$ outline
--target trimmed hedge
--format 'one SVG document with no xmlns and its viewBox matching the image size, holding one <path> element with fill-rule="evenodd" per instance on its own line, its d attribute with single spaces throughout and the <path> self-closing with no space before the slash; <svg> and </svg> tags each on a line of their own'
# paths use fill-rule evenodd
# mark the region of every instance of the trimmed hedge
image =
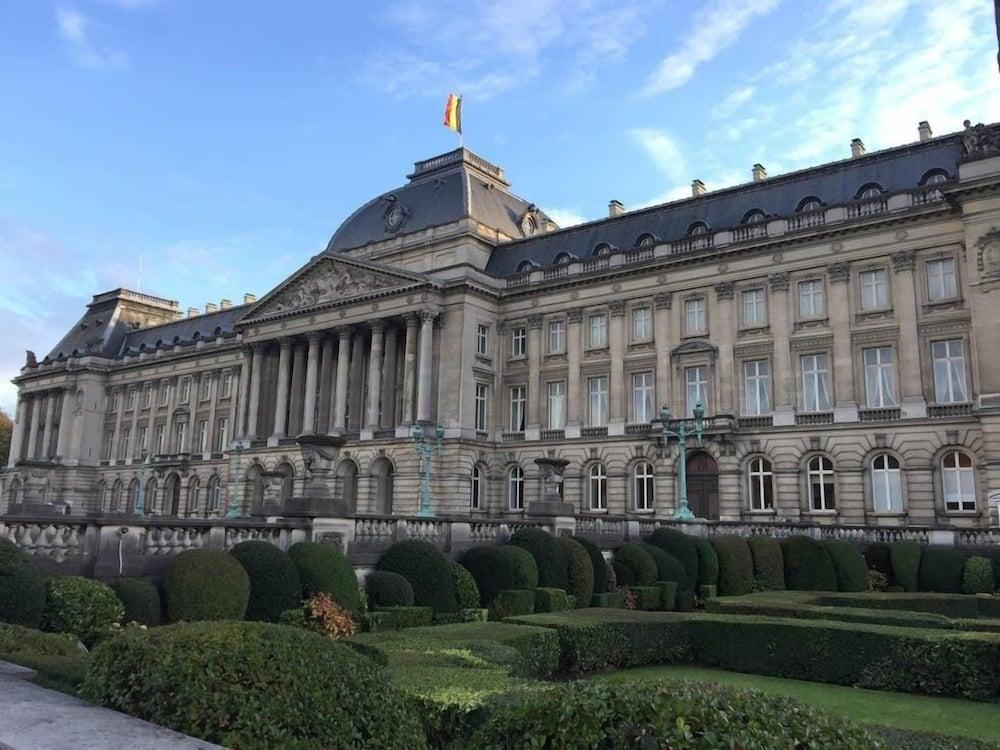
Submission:
<svg viewBox="0 0 1000 750">
<path fill-rule="evenodd" d="M 924 548 L 921 555 L 918 580 L 919 590 L 942 593 L 962 593 L 962 578 L 965 561 L 965 554 L 951 548 L 930 546 Z"/>
<path fill-rule="evenodd" d="M 457 562 L 449 560 L 448 564 L 452 577 L 459 609 L 471 609 L 480 607 L 480 593 L 475 580 L 469 571 Z"/>
<path fill-rule="evenodd" d="M 567 559 L 567 570 L 568 584 L 567 593 L 575 598 L 578 607 L 587 607 L 594 594 L 594 568 L 589 554 L 582 544 L 570 537 L 557 537 L 558 543 L 562 546 Z"/>
<path fill-rule="evenodd" d="M 684 566 L 672 555 L 660 547 L 653 544 L 642 544 L 643 548 L 651 555 L 656 563 L 657 569 L 656 581 L 671 581 L 677 584 L 678 590 L 691 590 L 692 585 Z"/>
<path fill-rule="evenodd" d="M 747 541 L 753 561 L 754 581 L 754 589 L 762 591 L 785 590 L 784 567 L 784 562 L 780 543 L 776 540 L 766 536 L 750 536 Z"/>
<path fill-rule="evenodd" d="M 455 586 L 447 560 L 437 547 L 425 541 L 410 539 L 392 545 L 383 555 L 377 565 L 377 569 L 399 573 L 409 581 L 414 593 L 414 604 L 420 606 L 430 606 L 436 613 L 457 611 L 459 607 Z"/>
<path fill-rule="evenodd" d="M 658 573 L 657 563 L 642 544 L 626 542 L 620 545 L 614 552 L 613 562 L 617 564 L 615 568 L 619 586 L 623 585 L 620 570 L 624 568 L 631 572 L 631 581 L 626 581 L 624 585 L 645 585 L 656 581 Z"/>
<path fill-rule="evenodd" d="M 571 609 L 566 592 L 562 589 L 558 589 L 545 587 L 540 587 L 534 590 L 534 612 L 557 612 Z"/>
<path fill-rule="evenodd" d="M 865 545 L 862 552 L 866 565 L 869 569 L 875 570 L 883 574 L 890 585 L 893 583 L 894 579 L 890 545 L 886 543 L 877 542 Z"/>
<path fill-rule="evenodd" d="M 911 540 L 902 540 L 891 543 L 890 548 L 890 556 L 893 574 L 891 580 L 908 592 L 916 592 L 919 587 L 919 573 L 922 548 L 918 541 Z"/>
<path fill-rule="evenodd" d="M 995 616 L 983 611 L 981 604 L 981 598 L 961 595 L 926 593 L 907 594 L 903 593 L 889 594 L 866 593 L 862 594 L 833 594 L 821 595 L 815 600 L 817 604 L 844 607 L 853 607 L 902 610 L 939 614 L 952 618 L 970 618 Z"/>
<path fill-rule="evenodd" d="M 32 628 L 38 628 L 41 622 L 46 596 L 44 578 L 29 556 L 13 543 L 4 539 L 0 541 L 0 622 L 16 624 Z"/>
<path fill-rule="evenodd" d="M 659 585 L 654 584 L 645 586 L 636 586 L 632 590 L 636 597 L 636 608 L 640 610 L 651 611 L 660 610 L 662 602 L 663 594 Z"/>
<path fill-rule="evenodd" d="M 603 608 L 620 609 L 624 608 L 624 593 L 621 589 L 616 591 L 595 594 L 591 604 L 595 608 Z"/>
<path fill-rule="evenodd" d="M 250 584 L 249 597 L 245 619 L 254 621 L 277 622 L 282 612 L 300 605 L 302 588 L 296 566 L 285 552 L 273 544 L 264 541 L 250 540 L 236 544 L 229 553 L 241 564 L 247 573 Z"/>
<path fill-rule="evenodd" d="M 538 569 L 538 585 L 543 587 L 560 588 L 564 590 L 568 589 L 568 561 L 565 552 L 555 536 L 542 529 L 530 527 L 523 527 L 516 530 L 510 538 L 509 543 L 527 550 L 535 559 Z"/>
<path fill-rule="evenodd" d="M 820 543 L 813 539 L 800 535 L 791 535 L 782 542 L 786 588 L 793 590 L 837 591 L 837 574 L 827 549 Z"/>
<path fill-rule="evenodd" d="M 844 540 L 830 539 L 822 542 L 834 566 L 838 590 L 846 592 L 861 592 L 869 590 L 868 571 L 865 561 L 857 547 L 853 544 Z"/>
<path fill-rule="evenodd" d="M 962 578 L 962 593 L 969 594 L 988 594 L 993 592 L 994 586 L 992 564 L 989 559 L 974 555 L 966 558 Z"/>
<path fill-rule="evenodd" d="M 709 541 L 700 537 L 694 537 L 693 539 L 697 552 L 699 561 L 698 568 L 698 585 L 718 585 L 719 569 L 718 556 L 715 549 Z"/>
<path fill-rule="evenodd" d="M 614 577 L 616 589 L 633 586 L 636 585 L 635 575 L 632 568 L 616 560 L 612 560 L 610 564 Z"/>
<path fill-rule="evenodd" d="M 182 552 L 173 559 L 167 568 L 164 579 L 164 587 L 167 619 L 171 622 L 210 620 L 242 620 L 246 612 L 249 598 L 249 579 L 245 570 L 233 556 L 219 550 L 191 549 Z"/>
<path fill-rule="evenodd" d="M 695 590 L 699 575 L 699 553 L 693 537 L 673 528 L 661 527 L 655 530 L 650 539 L 651 543 L 668 553 L 682 565 L 686 575 L 684 582 L 678 581 L 680 590 L 690 589 Z M 661 580 L 677 580 L 665 578 Z"/>
<path fill-rule="evenodd" d="M 77 638 L 65 633 L 45 633 L 35 629 L 14 624 L 0 623 L 0 659 L 11 656 L 13 661 L 20 663 L 19 657 L 26 656 L 76 657 L 82 652 L 77 643 Z"/>
<path fill-rule="evenodd" d="M 751 596 L 747 597 L 720 599 L 707 603 L 706 611 L 719 614 L 748 615 L 816 620 L 823 620 L 921 628 L 952 628 L 957 621 L 940 614 L 913 611 L 845 606 L 824 606 L 813 602 L 822 601 L 820 597 L 807 597 L 802 600 L 783 598 L 772 599 Z"/>
<path fill-rule="evenodd" d="M 711 542 L 718 557 L 719 568 L 718 583 L 718 593 L 722 595 L 739 595 L 751 593 L 753 585 L 753 561 L 749 546 L 744 538 L 736 536 L 721 536 L 712 538 Z"/>
<path fill-rule="evenodd" d="M 183 624 L 125 633 L 95 650 L 82 693 L 90 701 L 205 740 L 234 748 L 282 747 L 292 750 L 325 747 L 424 748 L 421 724 L 409 701 L 396 690 L 379 664 L 350 647 L 303 629 L 264 623 L 229 622 Z"/>
<path fill-rule="evenodd" d="M 114 590 L 124 607 L 123 623 L 135 622 L 149 626 L 159 626 L 162 621 L 162 605 L 160 593 L 156 587 L 149 579 L 136 577 L 123 577 L 110 582 L 110 587 Z"/>
<path fill-rule="evenodd" d="M 538 569 L 533 556 L 523 548 L 509 545 L 482 545 L 468 549 L 463 555 L 460 562 L 472 575 L 479 589 L 481 606 L 488 607 L 501 590 L 522 589 L 532 589 L 538 586 Z"/>
<path fill-rule="evenodd" d="M 407 628 L 429 626 L 433 624 L 434 616 L 433 610 L 429 607 L 417 606 L 393 606 L 389 607 L 380 607 L 371 612 L 369 620 L 373 631 L 394 630 L 400 630 Z"/>
<path fill-rule="evenodd" d="M 288 554 L 296 567 L 302 586 L 303 598 L 308 599 L 320 593 L 326 593 L 334 601 L 356 617 L 360 614 L 359 589 L 356 574 L 353 567 L 344 555 L 333 545 L 320 542 L 299 542 L 289 547 Z"/>
<path fill-rule="evenodd" d="M 607 574 L 607 563 L 598 547 L 589 540 L 580 536 L 572 536 L 571 539 L 579 543 L 586 551 L 591 561 L 593 571 L 594 587 L 594 594 L 604 593 L 609 591 L 609 584 Z"/>
<path fill-rule="evenodd" d="M 660 590 L 660 604 L 659 608 L 663 610 L 668 611 L 675 609 L 676 605 L 676 599 L 678 588 L 676 582 L 670 581 L 661 581 L 656 584 Z"/>
<path fill-rule="evenodd" d="M 499 621 L 507 617 L 531 614 L 534 610 L 535 602 L 535 595 L 534 590 L 505 590 L 499 592 L 490 604 L 488 616 L 490 620 Z"/>
<path fill-rule="evenodd" d="M 398 573 L 387 571 L 372 571 L 366 577 L 364 583 L 366 593 L 368 597 L 369 607 L 373 609 L 391 607 L 409 607 L 413 605 L 413 590 L 408 580 Z"/>
<path fill-rule="evenodd" d="M 89 646 L 110 635 L 112 626 L 121 623 L 125 611 L 122 603 L 113 589 L 100 581 L 79 576 L 52 576 L 46 580 L 46 598 L 42 621 L 42 629 L 51 632 L 72 634 Z"/>
</svg>

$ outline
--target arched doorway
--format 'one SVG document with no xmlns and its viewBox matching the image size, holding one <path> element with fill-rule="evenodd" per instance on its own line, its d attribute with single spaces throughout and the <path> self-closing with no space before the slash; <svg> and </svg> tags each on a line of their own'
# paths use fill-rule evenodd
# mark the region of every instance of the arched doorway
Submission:
<svg viewBox="0 0 1000 750">
<path fill-rule="evenodd" d="M 696 517 L 709 520 L 719 520 L 719 494 L 718 467 L 716 462 L 712 456 L 705 452 L 700 451 L 690 455 L 687 460 L 687 491 L 689 507 Z"/>
<path fill-rule="evenodd" d="M 173 473 L 168 476 L 165 484 L 164 493 L 164 506 L 170 515 L 176 517 L 180 516 L 180 488 L 181 483 L 177 474 Z"/>
<path fill-rule="evenodd" d="M 356 464 L 350 459 L 346 459 L 340 462 L 337 473 L 340 484 L 341 498 L 347 510 L 353 513 L 356 509 L 357 503 L 357 487 L 358 469 Z"/>
<path fill-rule="evenodd" d="M 393 491 L 393 467 L 390 461 L 384 457 L 379 457 L 372 463 L 370 472 L 373 494 L 373 509 L 375 513 L 388 515 L 392 513 Z"/>
</svg>

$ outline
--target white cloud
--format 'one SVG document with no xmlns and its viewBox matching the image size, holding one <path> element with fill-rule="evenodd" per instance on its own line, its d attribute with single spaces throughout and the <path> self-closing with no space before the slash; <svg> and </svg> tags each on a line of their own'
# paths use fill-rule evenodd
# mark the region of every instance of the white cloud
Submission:
<svg viewBox="0 0 1000 750">
<path fill-rule="evenodd" d="M 667 130 L 652 128 L 634 128 L 629 131 L 629 136 L 646 154 L 653 162 L 657 168 L 667 176 L 672 182 L 679 182 L 687 179 L 687 163 L 683 150 L 674 137 Z"/>
<path fill-rule="evenodd" d="M 713 118 L 720 119 L 730 117 L 753 97 L 757 87 L 749 85 L 732 90 L 729 94 L 711 109 L 710 113 Z"/>
<path fill-rule="evenodd" d="M 686 84 L 693 76 L 699 66 L 709 61 L 736 41 L 745 29 L 754 19 L 771 11 L 777 6 L 779 0 L 716 0 L 705 10 L 698 13 L 692 26 L 686 33 L 680 47 L 668 54 L 648 77 L 642 92 L 648 96 L 660 94 Z"/>
<path fill-rule="evenodd" d="M 92 39 L 90 33 L 91 22 L 89 18 L 77 10 L 69 8 L 61 8 L 56 11 L 57 34 L 69 47 L 77 63 L 87 68 L 98 70 L 109 70 L 124 67 L 127 62 L 127 54 L 123 51 L 115 48 L 97 45 Z"/>
<path fill-rule="evenodd" d="M 567 208 L 542 209 L 559 227 L 564 228 L 586 222 L 588 219 L 575 209 Z"/>
</svg>

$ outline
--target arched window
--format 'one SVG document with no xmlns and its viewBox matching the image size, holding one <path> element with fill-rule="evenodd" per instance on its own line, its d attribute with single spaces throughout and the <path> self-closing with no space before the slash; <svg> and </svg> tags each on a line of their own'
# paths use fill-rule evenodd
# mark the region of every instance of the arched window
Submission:
<svg viewBox="0 0 1000 750">
<path fill-rule="evenodd" d="M 199 477 L 192 477 L 189 483 L 188 496 L 188 513 L 196 513 L 200 511 L 200 497 L 201 491 Z"/>
<path fill-rule="evenodd" d="M 640 235 L 636 242 L 636 247 L 650 247 L 656 245 L 657 239 L 653 234 L 645 233 Z"/>
<path fill-rule="evenodd" d="M 899 461 L 896 457 L 889 454 L 879 454 L 872 459 L 872 472 L 873 508 L 875 512 L 891 513 L 902 511 L 902 481 Z"/>
<path fill-rule="evenodd" d="M 612 251 L 611 246 L 607 243 L 600 243 L 596 245 L 593 251 L 593 255 L 598 257 L 602 257 L 610 255 Z"/>
<path fill-rule="evenodd" d="M 884 191 L 882 187 L 877 183 L 867 183 L 860 188 L 856 195 L 856 199 L 860 201 L 869 201 L 879 199 L 882 195 Z"/>
<path fill-rule="evenodd" d="M 773 495 L 773 476 L 772 465 L 768 460 L 759 457 L 752 459 L 748 465 L 748 474 L 750 505 L 750 510 L 770 510 L 774 508 Z"/>
<path fill-rule="evenodd" d="M 208 485 L 207 510 L 210 513 L 218 513 L 221 506 L 221 482 L 218 475 L 213 475 L 210 479 Z"/>
<path fill-rule="evenodd" d="M 654 484 L 655 478 L 652 465 L 646 461 L 641 461 L 634 466 L 633 473 L 633 506 L 636 511 L 646 511 L 653 510 L 654 504 Z"/>
<path fill-rule="evenodd" d="M 507 481 L 507 485 L 508 507 L 510 511 L 522 511 L 524 508 L 524 474 L 522 468 L 515 465 L 508 470 Z"/>
<path fill-rule="evenodd" d="M 939 168 L 934 168 L 925 173 L 921 180 L 920 184 L 923 186 L 929 186 L 938 185 L 948 181 L 949 177 L 948 173 L 943 169 Z"/>
<path fill-rule="evenodd" d="M 800 201 L 796 210 L 798 212 L 802 213 L 820 210 L 823 206 L 822 200 L 815 196 L 807 196 Z"/>
<path fill-rule="evenodd" d="M 373 461 L 370 470 L 370 477 L 372 485 L 374 512 L 387 515 L 392 514 L 393 490 L 393 467 L 390 461 L 384 457 L 379 457 Z"/>
<path fill-rule="evenodd" d="M 573 260 L 570 254 L 566 252 L 561 252 L 556 255 L 554 262 L 555 265 L 564 265 L 568 264 Z"/>
<path fill-rule="evenodd" d="M 123 487 L 122 481 L 120 479 L 115 481 L 114 485 L 112 487 L 110 501 L 110 510 L 113 512 L 120 512 L 122 499 Z"/>
<path fill-rule="evenodd" d="M 835 489 L 833 465 L 831 460 L 823 456 L 813 456 L 808 463 L 808 474 L 807 479 L 810 508 L 814 511 L 830 511 L 835 510 Z"/>
<path fill-rule="evenodd" d="M 357 506 L 358 467 L 351 459 L 345 459 L 340 463 L 337 474 L 340 481 L 341 493 L 341 497 L 346 507 L 350 511 L 354 511 Z"/>
<path fill-rule="evenodd" d="M 764 211 L 760 209 L 752 209 L 745 214 L 742 220 L 742 224 L 758 224 L 764 222 L 766 218 Z"/>
<path fill-rule="evenodd" d="M 291 497 L 293 492 L 294 472 L 294 468 L 288 462 L 283 462 L 276 467 L 275 471 L 282 475 L 280 494 L 280 501 L 283 503 Z"/>
<path fill-rule="evenodd" d="M 134 513 L 138 500 L 139 487 L 140 485 L 138 479 L 133 479 L 129 486 L 128 493 L 128 505 L 127 512 Z"/>
<path fill-rule="evenodd" d="M 146 485 L 144 501 L 147 510 L 155 512 L 159 510 L 157 493 L 158 485 L 156 478 L 152 478 L 147 481 Z"/>
<path fill-rule="evenodd" d="M 470 509 L 474 510 L 478 510 L 482 508 L 483 500 L 483 478 L 482 471 L 479 465 L 474 465 L 471 473 L 470 502 Z"/>
<path fill-rule="evenodd" d="M 517 273 L 526 273 L 531 271 L 534 267 L 534 263 L 529 260 L 525 260 L 520 263 L 517 268 Z"/>
<path fill-rule="evenodd" d="M 607 475 L 605 467 L 599 463 L 591 465 L 589 472 L 588 494 L 589 504 L 589 509 L 593 511 L 602 511 L 607 510 Z"/>
<path fill-rule="evenodd" d="M 104 510 L 108 509 L 107 501 L 108 502 L 106 481 L 102 480 L 97 483 L 95 495 L 97 502 L 97 509 Z"/>
<path fill-rule="evenodd" d="M 690 236 L 706 235 L 709 231 L 709 226 L 704 222 L 700 221 L 696 221 L 689 226 L 687 233 Z"/>
<path fill-rule="evenodd" d="M 942 485 L 946 510 L 953 511 L 976 511 L 976 502 L 975 477 L 972 459 L 968 454 L 960 451 L 949 451 L 942 459 Z"/>
</svg>

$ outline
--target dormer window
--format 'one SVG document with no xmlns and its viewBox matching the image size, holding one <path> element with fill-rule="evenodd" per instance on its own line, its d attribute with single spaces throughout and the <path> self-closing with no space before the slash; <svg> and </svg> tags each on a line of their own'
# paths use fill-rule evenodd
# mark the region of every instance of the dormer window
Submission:
<svg viewBox="0 0 1000 750">
<path fill-rule="evenodd" d="M 572 259 L 569 253 L 565 252 L 560 252 L 555 258 L 554 265 L 560 266 L 569 264 Z"/>
<path fill-rule="evenodd" d="M 921 186 L 929 186 L 938 185 L 948 181 L 949 177 L 946 171 L 942 169 L 932 169 L 927 172 L 920 181 Z"/>
<path fill-rule="evenodd" d="M 651 247 L 655 245 L 658 239 L 652 234 L 648 233 L 644 233 L 637 239 L 636 246 L 639 247 Z"/>
<path fill-rule="evenodd" d="M 517 268 L 517 273 L 528 273 L 533 269 L 535 264 L 529 260 L 525 260 L 520 263 Z"/>
<path fill-rule="evenodd" d="M 752 209 L 745 214 L 742 220 L 742 224 L 759 224 L 764 222 L 766 217 L 764 212 L 759 209 Z"/>
<path fill-rule="evenodd" d="M 691 224 L 688 229 L 687 234 L 690 236 L 698 236 L 708 234 L 709 228 L 705 222 L 698 221 Z"/>
<path fill-rule="evenodd" d="M 882 187 L 877 183 L 869 183 L 862 186 L 857 192 L 856 199 L 860 201 L 871 201 L 878 200 L 882 195 L 884 191 Z"/>
<path fill-rule="evenodd" d="M 610 255 L 612 251 L 611 246 L 607 243 L 600 243 L 594 248 L 593 255 L 597 257 L 604 257 Z"/>
<path fill-rule="evenodd" d="M 800 213 L 806 213 L 820 210 L 823 206 L 822 200 L 815 196 L 808 196 L 800 201 L 796 210 Z"/>
<path fill-rule="evenodd" d="M 524 235 L 530 236 L 537 232 L 537 222 L 534 216 L 530 213 L 526 213 L 521 220 L 521 228 Z"/>
</svg>

